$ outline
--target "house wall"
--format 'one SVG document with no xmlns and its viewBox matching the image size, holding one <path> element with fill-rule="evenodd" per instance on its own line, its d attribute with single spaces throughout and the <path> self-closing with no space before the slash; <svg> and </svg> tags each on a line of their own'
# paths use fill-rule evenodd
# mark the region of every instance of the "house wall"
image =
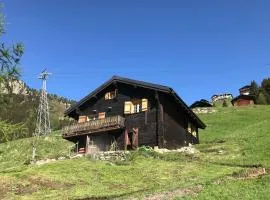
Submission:
<svg viewBox="0 0 270 200">
<path fill-rule="evenodd" d="M 254 101 L 253 100 L 243 99 L 239 99 L 233 103 L 235 107 L 236 106 L 242 106 L 253 105 L 254 103 Z"/>
<path fill-rule="evenodd" d="M 126 127 L 128 132 L 132 132 L 132 128 L 139 128 L 138 138 L 138 142 L 139 146 L 145 145 L 146 146 L 150 146 L 154 147 L 156 144 L 156 110 L 157 109 L 153 108 L 147 111 L 126 116 Z"/>
<path fill-rule="evenodd" d="M 75 118 L 78 119 L 79 115 L 92 115 L 94 114 L 93 110 L 96 110 L 96 115 L 101 112 L 106 112 L 106 117 L 118 115 L 125 117 L 125 123 L 127 131 L 131 132 L 133 128 L 139 128 L 139 133 L 138 142 L 139 146 L 143 145 L 156 146 L 156 101 L 154 97 L 155 95 L 153 91 L 148 89 L 140 88 L 129 85 L 119 83 L 116 85 L 112 85 L 104 90 L 103 92 L 99 93 L 95 99 L 91 99 L 82 106 L 80 108 Z M 125 101 L 130 101 L 134 99 L 142 99 L 144 98 L 148 99 L 148 110 L 145 112 L 136 113 L 132 114 L 124 114 L 124 105 Z M 124 149 L 124 131 L 120 130 L 116 139 L 120 149 Z M 117 89 L 117 98 L 109 100 L 105 100 L 105 93 L 111 91 Z M 107 144 L 111 139 L 105 136 L 102 136 L 105 143 Z M 111 106 L 111 110 L 107 109 Z"/>
<path fill-rule="evenodd" d="M 112 116 L 119 115 L 124 116 L 124 103 L 125 101 L 129 101 L 133 99 L 138 99 L 147 98 L 149 102 L 150 106 L 152 109 L 151 105 L 153 105 L 153 94 L 154 93 L 149 90 L 135 87 L 119 83 L 116 86 L 112 85 L 97 95 L 96 99 L 92 99 L 87 102 L 82 106 L 80 108 L 80 115 L 90 115 L 94 114 L 93 111 L 94 109 L 98 113 L 102 112 L 106 112 L 106 116 Z M 105 93 L 114 90 L 117 89 L 117 97 L 114 99 L 109 100 L 105 100 Z M 110 110 L 107 108 L 111 107 L 112 109 Z"/>
<path fill-rule="evenodd" d="M 121 145 L 122 144 L 118 142 L 117 141 L 119 141 L 121 142 L 122 138 L 121 139 L 122 133 L 123 132 L 118 131 L 114 131 L 112 132 L 106 132 L 91 134 L 88 135 L 89 139 L 89 147 L 90 149 L 92 144 L 94 144 L 94 147 L 95 145 L 97 149 L 95 150 L 100 151 L 109 151 L 113 142 L 116 141 L 117 143 L 118 146 L 120 144 L 120 146 L 117 147 L 122 150 Z"/>
<path fill-rule="evenodd" d="M 182 108 L 181 108 L 172 95 L 162 93 L 147 89 L 121 83 L 117 83 L 110 86 L 93 98 L 84 103 L 73 117 L 78 118 L 79 115 L 92 115 L 94 109 L 97 113 L 106 112 L 106 117 L 118 115 L 125 117 L 126 132 L 132 132 L 132 128 L 138 128 L 138 145 L 140 146 L 145 145 L 154 147 L 157 146 L 172 149 L 185 145 L 198 142 L 198 140 L 191 134 L 187 132 L 188 123 L 197 124 L 191 119 L 189 119 L 187 112 Z M 142 99 L 144 98 L 148 99 L 148 110 L 145 112 L 130 114 L 124 114 L 124 102 L 133 100 L 134 99 Z M 107 149 L 113 138 L 108 134 L 104 134 L 98 139 L 94 141 L 98 142 L 101 149 Z M 119 130 L 116 134 L 113 139 L 116 139 L 119 149 L 124 149 L 125 147 L 124 140 L 125 142 L 125 135 L 124 130 Z M 117 89 L 117 99 L 105 100 L 105 93 Z M 103 148 L 101 142 L 103 141 L 105 146 Z M 107 109 L 111 106 L 111 110 Z M 98 133 L 95 137 L 99 137 Z M 199 128 L 193 127 L 197 130 Z"/>
<path fill-rule="evenodd" d="M 161 94 L 160 96 L 160 100 L 162 108 L 161 111 L 160 116 L 160 121 L 163 127 L 160 132 L 160 142 L 163 147 L 171 149 L 177 148 L 181 146 L 187 145 L 189 143 L 197 143 L 198 141 L 192 134 L 187 131 L 188 127 L 188 122 L 192 124 L 197 132 L 199 130 L 198 129 L 194 124 L 193 120 L 188 117 L 188 115 L 184 109 L 179 107 L 180 106 L 175 104 L 177 103 L 171 103 L 174 102 L 172 98 L 175 98 L 172 96 L 166 96 Z M 162 112 L 163 109 L 163 113 Z M 162 117 L 163 114 L 163 118 Z"/>
</svg>

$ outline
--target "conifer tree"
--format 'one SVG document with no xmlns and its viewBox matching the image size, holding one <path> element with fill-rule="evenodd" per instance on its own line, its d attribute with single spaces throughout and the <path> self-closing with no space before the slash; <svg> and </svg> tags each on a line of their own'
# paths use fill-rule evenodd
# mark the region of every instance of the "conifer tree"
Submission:
<svg viewBox="0 0 270 200">
<path fill-rule="evenodd" d="M 270 78 L 267 78 L 263 80 L 261 86 L 261 90 L 264 95 L 266 98 L 268 104 L 270 104 Z"/>
<path fill-rule="evenodd" d="M 23 54 L 24 49 L 21 43 L 14 44 L 11 46 L 6 46 L 4 42 L 1 42 L 0 45 L 0 108 L 8 110 L 9 109 L 8 104 L 13 97 L 11 93 L 12 93 L 13 89 L 12 81 L 18 80 L 21 74 L 19 67 L 20 59 Z M 6 141 L 20 137 L 21 132 L 25 129 L 24 124 L 20 123 L 16 124 L 13 124 L 9 121 L 0 118 L 0 142 Z M 3 5 L 0 5 L 0 37 L 4 35 L 6 32 L 4 20 L 4 15 L 1 9 Z M 3 87 L 7 91 L 9 95 L 5 97 L 3 94 Z"/>
<path fill-rule="evenodd" d="M 259 104 L 265 105 L 268 104 L 267 99 L 264 94 L 263 92 L 259 92 L 259 93 L 256 103 Z"/>
<path fill-rule="evenodd" d="M 257 103 L 259 95 L 260 90 L 259 92 L 259 87 L 255 80 L 251 81 L 251 82 L 250 86 L 251 84 L 251 89 L 250 94 L 255 96 L 255 100 Z"/>
</svg>

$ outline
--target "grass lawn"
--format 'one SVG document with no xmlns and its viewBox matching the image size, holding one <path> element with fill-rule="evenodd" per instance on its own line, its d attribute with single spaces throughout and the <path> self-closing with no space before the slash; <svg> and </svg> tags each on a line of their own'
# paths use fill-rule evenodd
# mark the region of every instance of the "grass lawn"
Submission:
<svg viewBox="0 0 270 200">
<path fill-rule="evenodd" d="M 176 194 L 170 197 L 177 199 L 185 198 L 190 199 L 268 199 L 270 195 L 270 176 L 266 175 L 253 178 L 234 178 L 233 174 L 237 174 L 254 166 L 259 166 L 270 169 L 270 106 L 254 106 L 243 108 L 219 108 L 217 113 L 200 115 L 201 119 L 207 124 L 207 129 L 200 132 L 201 145 L 195 145 L 200 152 L 192 156 L 175 153 L 169 153 L 158 156 L 159 158 L 138 154 L 128 161 L 113 164 L 105 161 L 96 161 L 86 157 L 78 159 L 57 161 L 39 166 L 31 166 L 23 164 L 31 157 L 31 139 L 26 139 L 0 144 L 0 199 L 98 199 L 123 199 L 132 198 L 142 199 L 146 197 L 152 198 L 154 194 L 188 188 L 195 188 L 201 185 L 201 189 L 181 195 Z M 57 136 L 40 138 L 37 154 L 40 158 L 64 156 L 68 154 L 68 148 L 71 144 Z"/>
<path fill-rule="evenodd" d="M 5 143 L 0 144 L 0 172 L 4 173 L 9 171 L 20 170 L 20 168 L 25 167 L 24 163 L 30 162 L 32 150 L 33 138 L 27 138 L 25 139 L 21 139 Z M 69 147 L 73 144 L 63 139 L 58 132 L 54 132 L 50 137 L 41 137 L 35 140 L 37 148 L 37 159 L 50 158 L 55 158 L 68 155 Z"/>
<path fill-rule="evenodd" d="M 250 200 L 259 199 L 265 199 L 265 200 L 270 198 L 270 176 L 269 174 L 259 178 L 255 179 L 237 180 L 226 180 L 220 184 L 206 184 L 204 189 L 202 191 L 198 196 L 189 197 L 188 199 L 214 199 L 212 200 L 221 199 L 241 199 L 245 200 L 250 199 Z"/>
</svg>

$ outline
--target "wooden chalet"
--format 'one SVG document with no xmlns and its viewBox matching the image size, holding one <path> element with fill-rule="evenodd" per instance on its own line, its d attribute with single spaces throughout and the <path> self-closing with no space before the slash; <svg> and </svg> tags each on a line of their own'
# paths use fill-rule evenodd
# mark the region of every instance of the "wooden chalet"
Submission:
<svg viewBox="0 0 270 200">
<path fill-rule="evenodd" d="M 66 111 L 65 115 L 75 119 L 78 123 L 64 127 L 62 131 L 63 138 L 78 143 L 79 148 L 84 152 L 106 151 L 116 146 L 119 150 L 133 149 L 143 145 L 172 149 L 192 143 L 199 143 L 199 137 L 198 128 L 204 129 L 206 126 L 198 117 L 184 102 L 173 89 L 169 87 L 121 77 L 114 76 Z"/>
<path fill-rule="evenodd" d="M 199 100 L 201 101 L 195 101 L 190 107 L 191 109 L 201 107 L 213 107 L 213 105 L 208 101 L 204 99 Z"/>
<path fill-rule="evenodd" d="M 240 94 L 240 95 L 236 97 L 233 100 L 232 98 L 231 104 L 232 102 L 233 106 L 243 106 L 254 105 L 255 103 L 255 96 L 253 95 L 246 95 Z"/>
<path fill-rule="evenodd" d="M 239 89 L 240 96 L 241 95 L 250 95 L 251 91 L 251 86 L 249 85 L 247 85 Z"/>
<path fill-rule="evenodd" d="M 233 100 L 232 98 L 231 104 L 232 102 L 233 106 L 244 106 L 251 105 L 255 104 L 255 96 L 253 95 L 251 95 L 251 86 L 249 85 L 247 85 L 239 89 L 239 91 L 240 95 L 236 97 Z"/>
</svg>

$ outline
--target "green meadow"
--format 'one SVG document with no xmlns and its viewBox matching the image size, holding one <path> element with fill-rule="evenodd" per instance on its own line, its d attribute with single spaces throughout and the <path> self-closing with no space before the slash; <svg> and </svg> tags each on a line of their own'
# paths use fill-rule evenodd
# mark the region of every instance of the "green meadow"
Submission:
<svg viewBox="0 0 270 200">
<path fill-rule="evenodd" d="M 0 144 L 0 199 L 134 199 L 244 199 L 270 199 L 270 193 L 270 144 L 270 106 L 251 106 L 240 108 L 218 108 L 216 113 L 199 115 L 201 119 L 207 124 L 207 128 L 200 131 L 200 144 L 194 147 L 199 151 L 192 155 L 174 152 L 159 154 L 145 148 L 132 152 L 125 161 L 98 161 L 88 157 L 73 159 L 59 160 L 43 165 L 30 165 L 33 138 L 28 138 Z M 51 136 L 38 138 L 36 142 L 38 159 L 53 158 L 68 156 L 71 143 L 66 141 L 56 132 Z"/>
</svg>

